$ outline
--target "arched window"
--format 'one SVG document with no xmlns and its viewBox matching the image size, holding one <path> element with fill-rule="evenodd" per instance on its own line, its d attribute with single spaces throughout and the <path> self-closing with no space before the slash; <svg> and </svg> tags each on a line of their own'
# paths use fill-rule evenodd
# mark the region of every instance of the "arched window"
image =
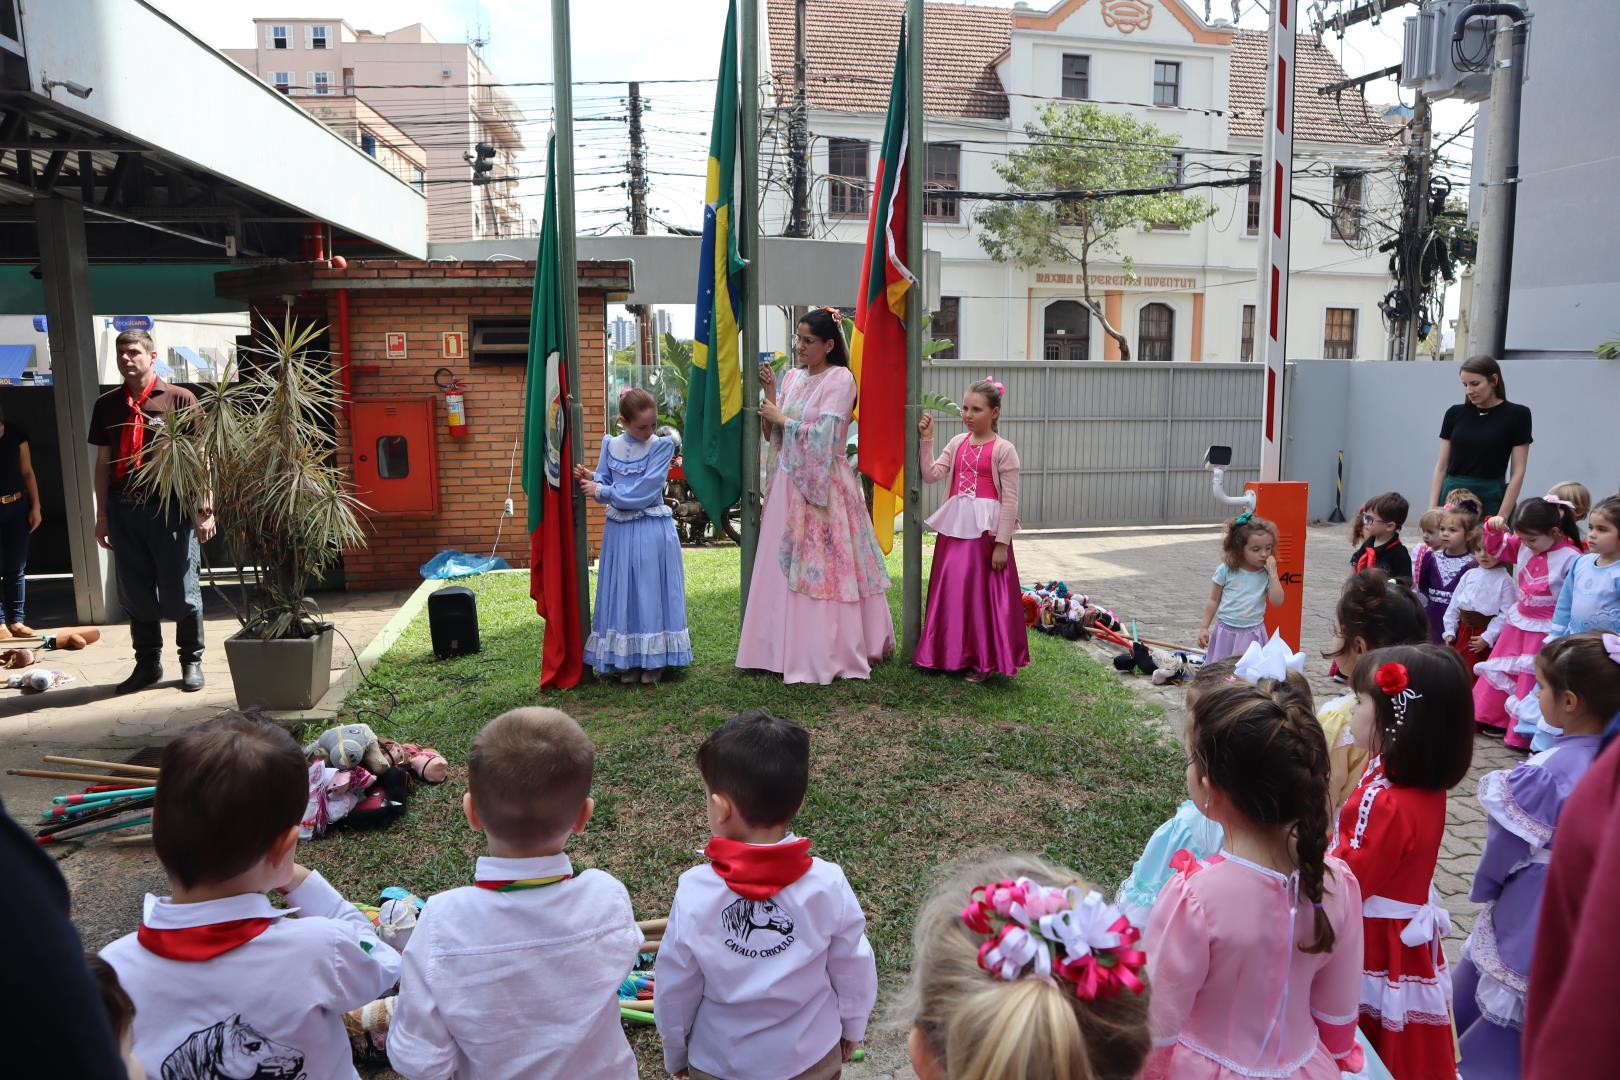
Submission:
<svg viewBox="0 0 1620 1080">
<path fill-rule="evenodd" d="M 1070 300 L 1058 300 L 1046 306 L 1044 314 L 1044 358 L 1049 361 L 1083 361 L 1089 359 L 1089 341 L 1090 313 L 1081 302 Z"/>
<path fill-rule="evenodd" d="M 1168 304 L 1154 302 L 1146 305 L 1139 312 L 1139 336 L 1137 352 L 1137 359 L 1143 361 L 1168 362 L 1173 359 L 1174 339 L 1174 311 Z"/>
</svg>

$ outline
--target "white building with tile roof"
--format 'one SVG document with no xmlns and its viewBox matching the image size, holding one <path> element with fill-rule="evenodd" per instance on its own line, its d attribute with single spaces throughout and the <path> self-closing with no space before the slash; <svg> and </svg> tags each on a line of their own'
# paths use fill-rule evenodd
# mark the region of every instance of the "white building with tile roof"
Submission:
<svg viewBox="0 0 1620 1080">
<path fill-rule="evenodd" d="M 1266 35 L 1204 22 L 1180 0 L 1053 0 L 1049 10 L 929 4 L 926 19 L 927 183 L 925 245 L 943 254 L 935 334 L 957 342 L 953 355 L 968 359 L 1118 360 L 1119 350 L 1079 303 L 1082 281 L 1077 263 L 1023 268 L 990 259 L 981 244 L 972 203 L 945 192 L 1004 190 L 992 164 L 1028 141 L 1023 130 L 1048 100 L 1085 100 L 1151 123 L 1175 137 L 1179 168 L 1188 180 L 1241 175 L 1260 159 L 1265 77 Z M 1290 357 L 1386 358 L 1389 336 L 1378 304 L 1394 286 L 1377 245 L 1399 219 L 1398 171 L 1404 133 L 1353 90 L 1329 97 L 1316 90 L 1346 76 L 1325 48 L 1302 35 L 1296 77 L 1296 194 L 1313 199 L 1325 212 L 1295 201 L 1288 348 Z M 1214 208 L 1211 218 L 1188 229 L 1145 229 L 1120 238 L 1120 256 L 1091 264 L 1092 290 L 1138 360 L 1249 361 L 1258 263 L 1259 180 L 1250 185 L 1198 192 Z M 808 0 L 807 58 L 813 236 L 863 242 L 870 180 L 874 176 L 904 0 Z M 794 0 L 768 0 L 769 65 L 777 104 L 774 131 L 784 145 L 794 89 Z M 789 218 L 790 188 L 775 175 L 766 186 L 762 225 L 780 232 Z M 769 325 L 766 339 L 781 348 L 782 327 Z"/>
</svg>

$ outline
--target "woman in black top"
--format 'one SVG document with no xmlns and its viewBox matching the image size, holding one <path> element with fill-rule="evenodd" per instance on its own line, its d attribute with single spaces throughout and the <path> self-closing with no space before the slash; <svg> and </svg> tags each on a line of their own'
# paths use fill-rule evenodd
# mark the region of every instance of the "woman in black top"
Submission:
<svg viewBox="0 0 1620 1080">
<path fill-rule="evenodd" d="M 0 585 L 3 589 L 3 622 L 0 626 L 0 639 L 31 636 L 36 632 L 24 623 L 25 575 L 30 534 L 41 522 L 41 505 L 26 432 L 19 426 L 0 418 Z"/>
<path fill-rule="evenodd" d="M 1532 435 L 1532 420 L 1530 408 L 1506 400 L 1505 387 L 1497 360 L 1488 356 L 1474 356 L 1463 362 L 1460 373 L 1466 401 L 1450 407 L 1445 414 L 1440 431 L 1441 442 L 1430 491 L 1430 506 L 1441 506 L 1453 489 L 1465 488 L 1481 496 L 1485 516 L 1507 516 L 1515 508 L 1525 472 Z"/>
</svg>

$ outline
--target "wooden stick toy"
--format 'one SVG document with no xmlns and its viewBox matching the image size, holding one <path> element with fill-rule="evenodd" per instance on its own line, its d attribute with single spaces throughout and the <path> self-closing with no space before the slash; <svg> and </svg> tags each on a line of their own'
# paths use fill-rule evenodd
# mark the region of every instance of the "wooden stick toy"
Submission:
<svg viewBox="0 0 1620 1080">
<path fill-rule="evenodd" d="M 44 834 L 36 837 L 37 841 L 42 844 L 81 839 L 90 835 L 127 828 L 151 823 L 151 815 L 145 815 L 126 821 L 109 824 L 74 832 L 70 836 L 59 833 Z"/>
<path fill-rule="evenodd" d="M 114 785 L 125 788 L 149 786 L 150 778 L 143 779 L 110 777 L 104 774 L 95 774 L 28 769 L 7 769 L 6 773 L 10 775 L 91 783 L 102 785 Z"/>
<path fill-rule="evenodd" d="M 78 766 L 86 766 L 108 770 L 109 772 L 156 778 L 161 771 L 155 767 L 144 766 L 65 756 L 45 755 L 42 759 L 45 763 Z"/>
<path fill-rule="evenodd" d="M 152 833 L 148 832 L 126 836 L 110 838 L 110 843 L 121 846 L 128 846 L 151 843 L 153 839 Z"/>
</svg>

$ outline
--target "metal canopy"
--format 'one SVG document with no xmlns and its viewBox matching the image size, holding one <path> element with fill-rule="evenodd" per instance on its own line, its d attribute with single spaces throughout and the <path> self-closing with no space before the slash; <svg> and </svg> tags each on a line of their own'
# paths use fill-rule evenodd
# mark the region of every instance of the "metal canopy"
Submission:
<svg viewBox="0 0 1620 1080">
<path fill-rule="evenodd" d="M 80 203 L 85 211 L 89 259 L 161 262 L 304 257 L 310 228 L 329 228 L 332 249 L 345 255 L 425 254 L 426 197 L 268 86 L 141 0 L 57 0 L 22 8 L 21 54 L 0 43 L 0 261 L 35 261 L 40 257 L 32 203 L 54 197 Z"/>
</svg>

